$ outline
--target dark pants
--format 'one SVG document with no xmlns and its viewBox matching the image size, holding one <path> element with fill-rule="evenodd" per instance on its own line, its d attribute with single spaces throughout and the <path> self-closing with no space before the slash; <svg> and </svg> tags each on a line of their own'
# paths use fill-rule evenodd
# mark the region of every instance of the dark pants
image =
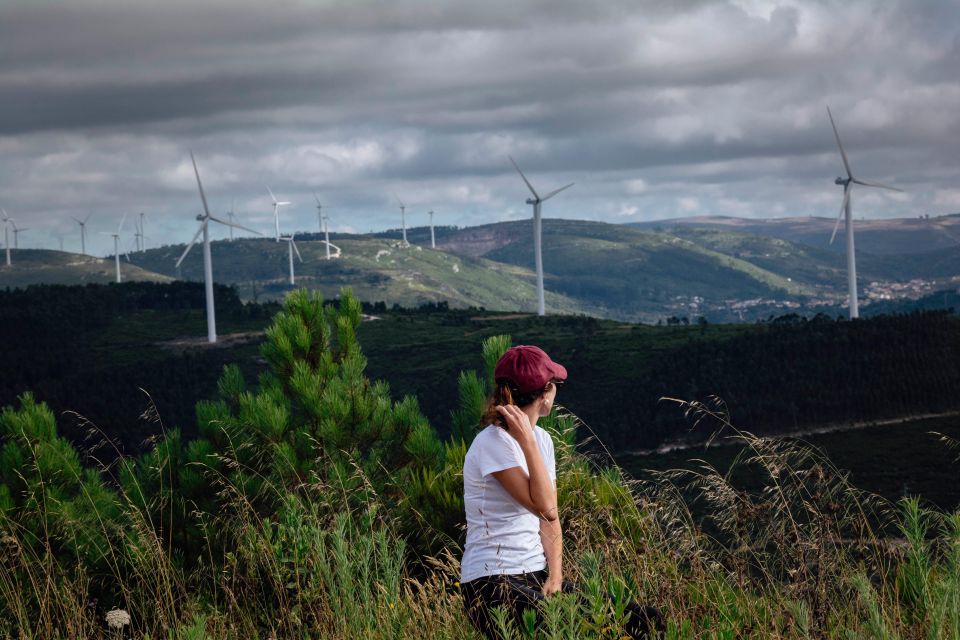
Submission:
<svg viewBox="0 0 960 640">
<path fill-rule="evenodd" d="M 523 574 L 486 576 L 462 584 L 461 588 L 468 616 L 474 626 L 490 640 L 499 639 L 491 610 L 501 606 L 506 609 L 508 616 L 519 628 L 522 623 L 524 610 L 531 609 L 536 612 L 538 623 L 542 617 L 538 606 L 545 598 L 541 588 L 547 577 L 547 571 L 541 571 Z M 628 614 L 625 631 L 632 638 L 650 638 L 648 628 L 656 631 L 655 637 L 660 637 L 664 630 L 663 617 L 655 607 L 643 606 L 631 601 L 626 607 Z M 575 583 L 564 580 L 562 584 L 562 593 L 583 593 Z"/>
</svg>

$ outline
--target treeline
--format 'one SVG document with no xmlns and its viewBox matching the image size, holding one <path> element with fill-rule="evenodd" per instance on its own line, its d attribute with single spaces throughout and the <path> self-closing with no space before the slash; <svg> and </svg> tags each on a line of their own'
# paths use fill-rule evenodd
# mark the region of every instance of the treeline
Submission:
<svg viewBox="0 0 960 640">
<path fill-rule="evenodd" d="M 582 398 L 592 413 L 605 405 L 604 419 L 592 421 L 603 441 L 618 448 L 649 447 L 688 434 L 695 439 L 705 437 L 720 424 L 708 420 L 694 427 L 672 403 L 661 401 L 662 396 L 711 402 L 714 397 L 721 399 L 733 425 L 759 433 L 775 433 L 809 426 L 887 418 L 960 409 L 960 317 L 945 311 L 931 311 L 853 321 L 821 319 L 763 323 L 724 338 L 712 339 L 695 328 L 687 329 L 688 340 L 646 358 L 625 358 L 609 361 L 609 367 L 625 372 L 627 380 L 608 393 Z M 592 359 L 584 363 L 590 375 L 597 375 L 604 363 Z"/>
<path fill-rule="evenodd" d="M 5 368 L 0 380 L 0 406 L 13 404 L 20 393 L 30 390 L 58 413 L 74 411 L 105 431 L 128 451 L 139 449 L 143 439 L 157 432 L 158 426 L 139 419 L 149 400 L 139 389 L 150 393 L 167 425 L 192 422 L 196 399 L 214 394 L 215 382 L 224 365 L 238 357 L 236 353 L 224 350 L 195 351 L 176 353 L 155 343 L 181 334 L 205 336 L 205 295 L 202 283 L 180 282 L 168 283 L 132 282 L 119 284 L 90 284 L 81 286 L 43 285 L 0 291 L 0 356 Z M 214 285 L 218 325 L 223 331 L 238 326 L 263 327 L 279 306 L 243 304 L 233 287 Z M 77 417 L 63 421 L 63 433 L 76 442 L 81 441 L 90 425 Z M 253 370 L 253 362 L 246 362 L 245 370 Z"/>
<path fill-rule="evenodd" d="M 360 326 L 371 376 L 388 382 L 396 393 L 417 395 L 425 415 L 440 434 L 448 434 L 459 397 L 456 372 L 477 366 L 471 359 L 487 336 L 510 333 L 515 343 L 537 343 L 568 367 L 571 374 L 559 400 L 586 421 L 580 439 L 594 434 L 614 452 L 648 448 L 679 438 L 703 439 L 719 424 L 702 420 L 695 429 L 679 408 L 662 398 L 724 402 L 733 424 L 761 434 L 819 425 L 960 410 L 960 317 L 946 311 L 922 311 L 850 321 L 821 316 L 809 320 L 791 314 L 753 325 L 721 325 L 702 322 L 664 326 L 629 325 L 583 316 L 506 316 L 477 309 L 451 310 L 444 302 L 409 311 L 381 303 L 362 304 L 362 311 L 382 318 Z M 159 427 L 138 418 L 148 403 L 140 388 L 151 395 L 166 426 L 183 427 L 186 437 L 195 434 L 194 403 L 216 394 L 216 381 L 225 363 L 234 362 L 250 380 L 264 370 L 256 342 L 230 348 L 175 350 L 159 345 L 163 340 L 205 333 L 203 287 L 198 282 L 169 284 L 133 283 L 71 287 L 47 286 L 0 293 L 0 354 L 7 365 L 0 382 L 0 406 L 14 403 L 17 395 L 28 389 L 58 412 L 74 411 L 87 417 L 133 451 Z M 219 332 L 263 330 L 279 306 L 241 303 L 233 288 L 216 288 Z M 76 442 L 84 436 L 85 423 L 63 421 L 62 432 Z"/>
<path fill-rule="evenodd" d="M 752 325 L 674 324 L 670 326 L 626 325 L 579 316 L 529 317 L 511 320 L 471 318 L 469 314 L 453 311 L 424 320 L 410 313 L 386 320 L 396 325 L 365 327 L 372 373 L 391 382 L 397 392 L 417 394 L 426 414 L 442 433 L 457 400 L 454 371 L 471 366 L 461 356 L 493 332 L 509 332 L 516 343 L 540 344 L 571 372 L 558 400 L 586 421 L 580 438 L 596 435 L 612 452 L 655 447 L 668 440 L 707 438 L 720 423 L 702 419 L 695 428 L 678 407 L 662 397 L 713 402 L 720 398 L 734 425 L 759 433 L 772 433 L 825 424 L 864 421 L 960 409 L 960 317 L 947 311 L 923 311 L 851 321 L 820 316 L 808 320 L 792 314 Z"/>
</svg>

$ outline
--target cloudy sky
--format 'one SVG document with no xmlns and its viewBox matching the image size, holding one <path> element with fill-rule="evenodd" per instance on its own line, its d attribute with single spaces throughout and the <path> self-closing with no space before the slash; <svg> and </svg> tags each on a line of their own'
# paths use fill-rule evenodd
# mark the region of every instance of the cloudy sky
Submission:
<svg viewBox="0 0 960 640">
<path fill-rule="evenodd" d="M 577 185 L 544 206 L 544 215 L 620 222 L 708 214 L 749 216 L 836 215 L 842 191 L 832 182 L 842 169 L 824 105 L 833 109 L 856 176 L 900 185 L 907 194 L 862 190 L 856 195 L 856 216 L 893 217 L 960 212 L 960 2 L 940 1 L 597 0 L 373 1 L 249 2 L 132 2 L 128 0 L 0 1 L 0 205 L 24 228 L 21 246 L 77 249 L 79 231 L 70 218 L 92 215 L 90 241 L 97 253 L 108 250 L 107 232 L 126 213 L 146 212 L 150 245 L 189 241 L 200 204 L 187 153 L 194 150 L 212 207 L 224 213 L 234 200 L 239 221 L 269 232 L 272 217 L 267 185 L 294 205 L 283 209 L 283 229 L 317 229 L 314 189 L 329 208 L 332 229 L 362 231 L 400 226 L 396 194 L 406 202 L 408 226 L 424 225 L 431 207 L 439 224 L 469 225 L 530 216 L 526 189 L 506 158 L 512 154 L 541 193 L 573 181 Z"/>
</svg>

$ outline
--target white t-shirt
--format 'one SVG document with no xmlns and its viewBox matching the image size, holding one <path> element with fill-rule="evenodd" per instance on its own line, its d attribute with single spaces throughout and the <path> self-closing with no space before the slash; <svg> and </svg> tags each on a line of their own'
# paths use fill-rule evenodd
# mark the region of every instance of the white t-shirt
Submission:
<svg viewBox="0 0 960 640">
<path fill-rule="evenodd" d="M 479 577 L 500 574 L 515 574 L 544 570 L 546 562 L 539 533 L 540 519 L 515 500 L 491 473 L 518 466 L 528 475 L 526 460 L 518 442 L 501 427 L 489 425 L 474 438 L 465 458 L 463 471 L 464 487 L 464 500 L 467 524 L 466 544 L 461 565 L 461 582 L 468 582 Z M 550 479 L 556 480 L 554 445 L 550 435 L 538 425 L 533 430 Z"/>
</svg>

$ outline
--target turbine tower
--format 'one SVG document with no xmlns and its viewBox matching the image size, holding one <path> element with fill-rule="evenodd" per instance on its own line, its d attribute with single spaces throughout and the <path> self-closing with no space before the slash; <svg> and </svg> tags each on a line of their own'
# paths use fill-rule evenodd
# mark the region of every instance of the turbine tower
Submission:
<svg viewBox="0 0 960 640">
<path fill-rule="evenodd" d="M 279 207 L 292 204 L 288 201 L 278 201 L 269 186 L 267 188 L 272 200 L 274 220 L 275 222 L 275 238 L 276 242 L 280 242 L 279 215 Z"/>
<path fill-rule="evenodd" d="M 398 201 L 401 212 L 402 234 L 402 241 L 404 246 L 409 246 L 407 239 L 405 223 L 405 205 L 396 194 L 394 194 Z"/>
<path fill-rule="evenodd" d="M 206 313 L 209 343 L 216 343 L 215 311 L 214 307 L 212 266 L 209 235 L 209 221 L 213 221 L 225 225 L 242 229 L 260 235 L 257 231 L 238 225 L 232 224 L 214 217 L 210 213 L 192 150 L 190 154 L 204 211 L 203 215 L 198 214 L 196 219 L 200 222 L 200 227 L 176 264 L 177 269 L 179 267 L 202 233 L 203 239 L 203 253 L 206 306 Z"/>
<path fill-rule="evenodd" d="M 139 252 L 145 252 L 146 248 L 145 223 L 145 213 L 140 211 L 139 216 L 139 237 L 140 243 L 139 247 Z"/>
<path fill-rule="evenodd" d="M 431 246 L 432 250 L 436 248 L 435 241 L 434 226 L 433 221 L 434 211 L 430 210 L 428 213 L 430 217 L 430 228 Z"/>
<path fill-rule="evenodd" d="M 6 257 L 6 266 L 11 266 L 11 255 L 9 239 L 9 228 L 12 221 L 8 216 L 6 212 L 3 208 L 0 208 L 0 213 L 2 213 L 3 218 L 5 239 L 4 242 Z"/>
<path fill-rule="evenodd" d="M 901 189 L 873 182 L 868 182 L 855 178 L 851 171 L 847 156 L 842 145 L 831 111 L 827 105 L 827 111 L 847 176 L 846 178 L 839 177 L 835 178 L 835 184 L 843 186 L 843 197 L 838 218 L 829 243 L 832 244 L 836 236 L 841 219 L 845 219 L 846 233 L 846 244 L 848 280 L 849 314 L 850 319 L 855 319 L 859 317 L 858 293 L 857 291 L 855 249 L 851 197 L 852 185 L 856 184 L 869 187 L 873 187 L 902 192 Z"/>
<path fill-rule="evenodd" d="M 142 237 L 141 226 L 141 221 L 136 219 L 135 219 L 135 234 L 134 232 L 135 245 L 134 249 L 138 254 L 141 250 L 141 241 Z"/>
<path fill-rule="evenodd" d="M 119 246 L 119 239 L 126 217 L 126 212 L 122 216 L 116 232 L 99 232 L 103 235 L 109 235 L 113 237 L 114 243 L 115 265 L 116 282 L 121 283 L 120 259 Z"/>
<path fill-rule="evenodd" d="M 90 212 L 83 220 L 81 220 L 75 217 L 71 217 L 79 224 L 81 235 L 81 252 L 83 256 L 87 255 L 85 251 L 85 226 L 88 221 L 92 215 Z"/>
<path fill-rule="evenodd" d="M 511 162 L 520 175 L 526 185 L 533 195 L 533 198 L 527 198 L 526 203 L 532 205 L 533 209 L 534 233 L 534 248 L 537 284 L 537 313 L 541 316 L 545 315 L 545 300 L 543 280 L 542 250 L 541 241 L 542 234 L 541 221 L 541 204 L 552 197 L 572 186 L 574 183 L 568 184 L 549 193 L 542 197 L 539 196 L 512 157 L 508 156 Z"/>
<path fill-rule="evenodd" d="M 298 259 L 303 263 L 303 260 L 294 240 L 296 234 L 292 234 L 289 236 L 283 236 L 280 238 L 288 243 L 289 273 L 289 284 L 294 287 L 295 281 L 294 262 L 293 258 L 295 252 Z"/>
<path fill-rule="evenodd" d="M 29 230 L 29 228 L 23 228 L 17 227 L 15 222 L 11 217 L 10 222 L 11 226 L 12 225 L 14 233 L 14 249 L 18 249 L 18 241 L 19 233 Z"/>
<path fill-rule="evenodd" d="M 318 218 L 321 232 L 324 233 L 326 249 L 326 259 L 331 260 L 328 225 L 327 222 L 329 217 L 322 212 L 323 205 L 321 203 L 316 193 L 314 191 L 314 195 L 317 202 Z"/>
</svg>

